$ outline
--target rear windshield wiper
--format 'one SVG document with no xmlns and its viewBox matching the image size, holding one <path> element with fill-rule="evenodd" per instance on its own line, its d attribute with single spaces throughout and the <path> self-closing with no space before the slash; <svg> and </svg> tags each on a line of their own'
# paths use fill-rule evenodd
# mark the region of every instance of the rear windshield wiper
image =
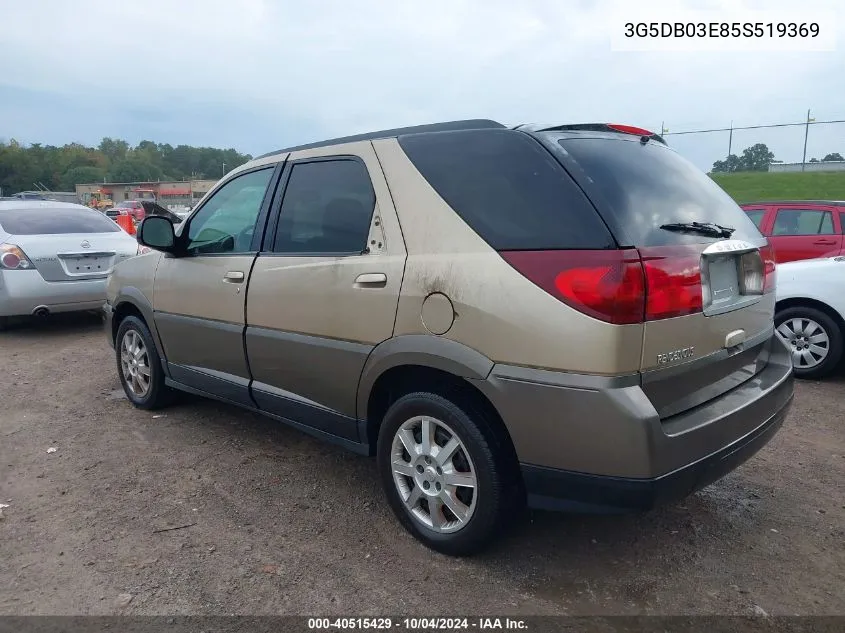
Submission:
<svg viewBox="0 0 845 633">
<path fill-rule="evenodd" d="M 731 227 L 727 227 L 713 223 L 689 222 L 687 223 L 670 223 L 661 225 L 659 228 L 670 231 L 696 233 L 707 236 L 728 238 L 734 233 L 735 229 Z"/>
</svg>

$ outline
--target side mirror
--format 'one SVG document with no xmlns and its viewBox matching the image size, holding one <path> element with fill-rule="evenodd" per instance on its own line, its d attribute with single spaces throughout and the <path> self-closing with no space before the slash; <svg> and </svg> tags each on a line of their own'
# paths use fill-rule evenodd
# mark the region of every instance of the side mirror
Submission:
<svg viewBox="0 0 845 633">
<path fill-rule="evenodd" d="M 141 223 L 137 232 L 137 240 L 139 244 L 157 250 L 168 253 L 175 253 L 176 238 L 173 224 L 168 218 L 160 216 L 148 216 Z"/>
</svg>

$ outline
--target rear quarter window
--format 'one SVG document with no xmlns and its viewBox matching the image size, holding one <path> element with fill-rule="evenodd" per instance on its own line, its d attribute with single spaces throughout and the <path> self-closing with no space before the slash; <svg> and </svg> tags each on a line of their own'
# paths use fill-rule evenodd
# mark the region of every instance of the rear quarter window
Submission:
<svg viewBox="0 0 845 633">
<path fill-rule="evenodd" d="M 400 136 L 400 146 L 424 178 L 463 220 L 495 250 L 519 250 L 602 249 L 613 248 L 615 244 L 610 232 L 584 194 L 553 156 L 536 140 L 521 132 L 506 130 L 473 130 Z"/>
<path fill-rule="evenodd" d="M 119 226 L 100 212 L 86 209 L 64 208 L 44 208 L 42 209 L 26 209 L 0 210 L 0 226 L 5 232 L 16 235 L 79 234 L 116 232 L 121 230 Z"/>
<path fill-rule="evenodd" d="M 615 229 L 620 242 L 639 247 L 711 242 L 720 239 L 696 234 L 671 232 L 660 228 L 662 224 L 696 222 L 713 223 L 733 228 L 732 238 L 757 242 L 763 237 L 755 224 L 730 196 L 707 175 L 673 150 L 658 142 L 641 143 L 639 139 L 596 137 L 556 138 L 550 135 L 562 151 L 567 167 Z"/>
</svg>

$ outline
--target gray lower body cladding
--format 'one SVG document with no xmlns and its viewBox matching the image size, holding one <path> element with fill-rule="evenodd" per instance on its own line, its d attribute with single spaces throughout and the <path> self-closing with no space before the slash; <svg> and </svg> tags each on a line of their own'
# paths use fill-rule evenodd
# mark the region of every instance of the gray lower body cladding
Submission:
<svg viewBox="0 0 845 633">
<path fill-rule="evenodd" d="M 793 396 L 792 366 L 788 351 L 775 334 L 770 342 L 769 364 L 753 377 L 717 398 L 662 420 L 640 386 L 638 375 L 611 378 L 577 375 L 497 365 L 486 380 L 474 383 L 493 402 L 509 430 L 521 465 L 530 503 L 534 507 L 592 511 L 647 508 L 685 495 L 718 479 L 750 457 L 774 435 L 788 412 Z"/>
</svg>

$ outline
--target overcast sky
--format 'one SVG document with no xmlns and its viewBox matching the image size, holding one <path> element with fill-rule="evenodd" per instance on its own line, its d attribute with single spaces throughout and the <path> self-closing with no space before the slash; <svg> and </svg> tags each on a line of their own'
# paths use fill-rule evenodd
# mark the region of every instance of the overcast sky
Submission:
<svg viewBox="0 0 845 633">
<path fill-rule="evenodd" d="M 611 46 L 613 0 L 383 0 L 0 0 L 0 139 L 57 145 L 73 141 L 94 145 L 103 137 L 229 147 L 254 155 L 293 144 L 376 129 L 463 118 L 492 118 L 505 123 L 611 121 L 659 129 L 662 121 L 670 131 L 800 121 L 811 107 L 816 120 L 845 118 L 845 7 L 839 14 L 836 52 L 613 52 Z M 680 0 L 647 4 L 714 9 L 728 17 L 731 4 L 769 11 L 778 6 L 801 12 L 817 6 L 834 10 L 840 0 Z M 759 141 L 767 142 L 779 160 L 801 160 L 803 128 L 735 133 L 735 151 Z M 705 170 L 727 152 L 727 132 L 708 135 L 668 137 L 669 142 Z M 845 125 L 811 127 L 808 158 L 835 151 L 845 154 Z"/>
</svg>

